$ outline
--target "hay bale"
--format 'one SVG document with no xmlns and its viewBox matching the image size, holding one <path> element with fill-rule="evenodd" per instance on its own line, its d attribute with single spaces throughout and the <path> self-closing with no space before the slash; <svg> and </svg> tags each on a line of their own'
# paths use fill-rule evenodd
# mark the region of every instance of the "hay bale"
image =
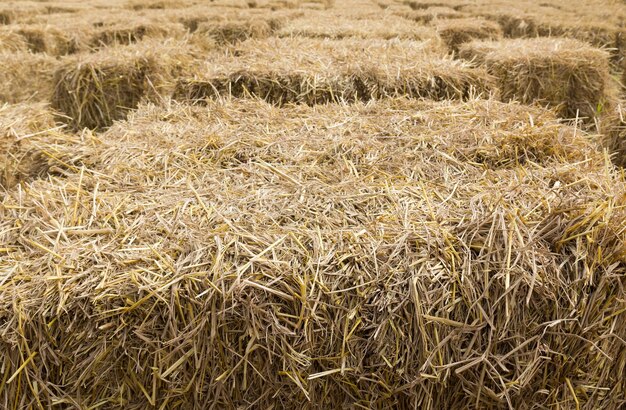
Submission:
<svg viewBox="0 0 626 410">
<path fill-rule="evenodd" d="M 624 341 L 626 328 L 624 181 L 584 135 L 545 115 L 529 117 L 528 107 L 491 101 L 452 103 L 380 101 L 365 105 L 291 106 L 279 110 L 257 101 L 235 101 L 200 107 L 147 107 L 100 136 L 105 147 L 96 166 L 59 181 L 38 181 L 23 192 L 10 192 L 0 208 L 1 271 L 6 272 L 0 291 L 0 362 L 7 380 L 0 395 L 3 407 L 49 407 L 62 402 L 107 408 L 240 407 L 401 408 L 523 408 L 535 406 L 570 408 L 618 408 L 624 405 Z"/>
<path fill-rule="evenodd" d="M 223 96 L 248 97 L 257 97 L 278 105 L 289 103 L 319 104 L 334 101 L 365 101 L 373 99 L 405 95 L 415 98 L 450 99 L 461 99 L 469 97 L 473 93 L 488 93 L 491 86 L 490 78 L 483 70 L 472 68 L 464 63 L 439 56 L 430 42 L 369 40 L 323 40 L 295 38 L 261 40 L 244 42 L 233 51 L 233 55 L 213 55 L 204 67 L 199 67 L 194 77 L 181 79 L 178 83 L 173 98 L 184 101 L 196 101 Z"/>
<path fill-rule="evenodd" d="M 275 30 L 267 21 L 254 19 L 256 20 L 241 20 L 213 21 L 201 23 L 193 36 L 207 37 L 220 45 L 229 44 L 233 44 L 253 38 L 256 39 L 262 39 L 271 36 Z"/>
<path fill-rule="evenodd" d="M 464 19 L 454 19 L 444 20 L 438 23 L 436 27 L 437 32 L 447 47 L 455 53 L 458 53 L 460 46 L 473 40 L 499 40 L 502 36 L 502 32 L 499 25 L 496 23 L 482 19 L 470 18 Z"/>
<path fill-rule="evenodd" d="M 445 19 L 461 18 L 466 17 L 465 13 L 459 12 L 449 7 L 444 6 L 440 7 L 430 7 L 423 10 L 413 10 L 409 12 L 396 12 L 395 14 L 406 19 L 414 21 L 423 24 L 431 23 L 433 21 Z"/>
<path fill-rule="evenodd" d="M 483 18 L 498 23 L 501 27 L 504 37 L 509 38 L 532 38 L 538 36 L 537 19 L 539 14 L 532 11 L 539 8 L 535 7 L 524 7 L 524 4 L 490 4 L 484 3 L 463 7 L 462 11 L 476 17 Z"/>
<path fill-rule="evenodd" d="M 410 0 L 402 2 L 407 5 L 414 10 L 425 10 L 435 8 L 447 7 L 456 10 L 460 9 L 467 4 L 463 1 L 455 1 L 448 0 L 444 2 L 436 2 L 417 0 Z"/>
<path fill-rule="evenodd" d="M 279 37 L 298 36 L 302 37 L 336 39 L 352 38 L 375 39 L 396 39 L 423 41 L 429 40 L 435 43 L 440 43 L 436 32 L 431 28 L 423 26 L 417 26 L 412 22 L 394 15 L 375 18 L 352 19 L 339 16 L 330 18 L 327 13 L 318 13 L 316 14 L 309 14 L 304 17 L 287 22 L 283 28 L 276 33 Z"/>
<path fill-rule="evenodd" d="M 142 21 L 137 22 L 128 22 L 118 23 L 111 25 L 106 25 L 97 29 L 91 36 L 89 43 L 90 47 L 97 49 L 113 46 L 128 45 L 140 42 L 145 39 L 168 38 L 179 38 L 183 36 L 184 32 L 182 25 L 172 23 L 166 24 L 156 22 Z"/>
<path fill-rule="evenodd" d="M 140 45 L 107 49 L 91 55 L 80 56 L 67 62 L 57 69 L 54 75 L 55 86 L 51 101 L 54 109 L 66 115 L 73 127 L 99 128 L 109 126 L 113 121 L 124 118 L 129 110 L 135 109 L 141 100 L 150 96 L 156 97 L 163 93 L 167 94 L 171 79 L 181 71 L 188 63 L 188 49 L 180 43 L 146 43 Z"/>
<path fill-rule="evenodd" d="M 607 52 L 572 39 L 537 38 L 508 40 L 497 42 L 472 42 L 461 47 L 460 56 L 467 59 L 475 59 L 485 65 L 490 73 L 496 77 L 502 99 L 506 101 L 515 99 L 527 103 L 538 102 L 558 108 L 559 114 L 565 118 L 585 117 L 590 120 L 610 104 L 613 85 L 609 72 L 609 56 Z"/>
<path fill-rule="evenodd" d="M 12 24 L 14 17 L 13 13 L 9 10 L 0 10 L 0 25 L 8 25 Z"/>
<path fill-rule="evenodd" d="M 66 172 L 78 171 L 77 165 L 81 156 L 84 136 L 70 135 L 63 132 L 64 126 L 57 123 L 54 114 L 45 103 L 25 103 L 13 105 L 5 104 L 0 107 L 0 192 L 4 192 L 13 188 L 21 183 L 51 175 L 62 175 Z"/>
<path fill-rule="evenodd" d="M 0 60 L 2 63 L 0 66 L 0 102 L 6 102 L 13 103 L 25 101 L 44 101 L 49 98 L 53 85 L 53 73 L 59 64 L 58 60 L 51 56 L 44 54 L 35 54 L 24 51 L 16 52 L 0 52 Z"/>
<path fill-rule="evenodd" d="M 2 29 L 0 32 L 0 52 L 9 52 L 24 51 L 27 49 L 27 45 L 24 39 L 20 34 L 13 30 L 9 29 Z"/>
<path fill-rule="evenodd" d="M 27 25 L 20 25 L 15 31 L 23 37 L 27 45 L 28 50 L 34 53 L 45 53 L 55 56 L 60 56 L 77 53 L 84 48 L 84 40 L 82 39 L 80 30 L 76 27 L 71 27 L 69 32 L 51 26 L 40 24 L 31 24 Z"/>
<path fill-rule="evenodd" d="M 626 169 L 626 105 L 623 101 L 619 101 L 613 109 L 605 113 L 597 118 L 595 125 L 602 138 L 603 144 L 611 155 L 611 158 L 614 164 Z"/>
</svg>

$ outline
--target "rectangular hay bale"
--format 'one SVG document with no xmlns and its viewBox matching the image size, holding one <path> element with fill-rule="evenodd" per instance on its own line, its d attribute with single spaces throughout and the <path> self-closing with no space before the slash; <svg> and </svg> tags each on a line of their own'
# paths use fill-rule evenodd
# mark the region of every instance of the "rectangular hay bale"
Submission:
<svg viewBox="0 0 626 410">
<path fill-rule="evenodd" d="M 196 76 L 179 80 L 174 95 L 175 99 L 193 101 L 222 96 L 249 97 L 258 97 L 275 104 L 297 103 L 316 104 L 337 101 L 355 101 L 405 95 L 415 98 L 448 99 L 464 99 L 475 93 L 488 93 L 491 85 L 490 77 L 484 71 L 439 55 L 437 49 L 430 42 L 345 39 L 341 41 L 298 38 L 260 40 L 244 42 L 233 51 L 232 55 L 217 55 L 197 70 Z"/>
<path fill-rule="evenodd" d="M 625 182 L 623 175 L 608 165 L 587 134 L 561 124 L 550 111 L 491 100 L 456 102 L 389 100 L 351 105 L 273 107 L 261 101 L 234 100 L 201 107 L 184 105 L 146 105 L 99 136 L 102 146 L 91 151 L 92 165 L 58 180 L 41 180 L 24 191 L 11 190 L 0 205 L 0 270 L 6 272 L 0 287 L 0 365 L 7 381 L 0 392 L 0 407 L 51 407 L 60 403 L 86 408 L 283 408 L 424 408 L 428 409 L 560 407 L 615 408 L 625 405 L 623 342 L 626 338 Z"/>
</svg>

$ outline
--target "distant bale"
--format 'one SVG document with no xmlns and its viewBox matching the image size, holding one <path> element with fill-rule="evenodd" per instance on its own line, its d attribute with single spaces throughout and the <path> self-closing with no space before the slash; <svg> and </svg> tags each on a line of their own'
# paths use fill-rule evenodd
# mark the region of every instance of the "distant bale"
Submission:
<svg viewBox="0 0 626 410">
<path fill-rule="evenodd" d="M 403 18 L 391 15 L 387 15 L 376 18 L 371 17 L 359 19 L 347 17 L 328 18 L 326 12 L 316 14 L 308 14 L 304 17 L 287 22 L 283 28 L 276 34 L 281 37 L 297 36 L 315 38 L 341 39 L 348 38 L 381 39 L 398 39 L 424 41 L 429 40 L 436 44 L 440 41 L 434 29 L 426 26 L 420 26 Z"/>
<path fill-rule="evenodd" d="M 184 2 L 169 0 L 147 1 L 142 0 L 140 1 L 133 1 L 128 4 L 128 7 L 132 9 L 137 11 L 144 10 L 162 10 L 172 8 L 179 8 L 184 6 L 185 4 Z"/>
<path fill-rule="evenodd" d="M 13 103 L 25 101 L 43 101 L 48 99 L 51 93 L 53 86 L 53 73 L 60 63 L 57 59 L 51 56 L 44 54 L 35 54 L 24 51 L 16 52 L 0 52 L 0 85 L 0 102 L 6 102 Z"/>
<path fill-rule="evenodd" d="M 76 27 L 72 27 L 68 32 L 51 26 L 40 24 L 32 24 L 30 25 L 22 25 L 18 27 L 17 31 L 24 39 L 27 45 L 28 50 L 34 53 L 45 53 L 56 56 L 61 56 L 76 53 L 84 48 L 84 41 L 82 38 L 80 30 Z"/>
<path fill-rule="evenodd" d="M 463 7 L 466 3 L 466 1 L 450 0 L 435 2 L 431 1 L 413 0 L 405 0 L 404 3 L 414 10 L 422 10 L 435 8 L 440 7 L 448 7 L 457 10 Z"/>
<path fill-rule="evenodd" d="M 455 10 L 446 6 L 437 6 L 435 7 L 430 7 L 425 9 L 415 10 L 404 12 L 396 12 L 395 14 L 399 16 L 422 24 L 429 23 L 435 20 L 446 19 L 461 18 L 466 16 L 466 14 Z"/>
<path fill-rule="evenodd" d="M 54 79 L 55 86 L 51 101 L 54 109 L 67 115 L 70 124 L 75 127 L 98 128 L 109 126 L 113 121 L 124 118 L 129 110 L 135 109 L 142 99 L 151 96 L 157 97 L 166 91 L 173 76 L 177 75 L 189 61 L 183 46 L 174 44 L 160 45 L 156 43 L 141 44 L 143 45 L 107 49 L 98 53 L 77 58 L 66 63 L 55 72 Z"/>
<path fill-rule="evenodd" d="M 429 42 L 369 40 L 323 40 L 295 38 L 249 41 L 234 49 L 233 55 L 211 57 L 204 67 L 199 68 L 194 77 L 181 79 L 178 83 L 173 98 L 186 101 L 196 101 L 223 96 L 256 97 L 278 105 L 289 103 L 320 104 L 339 101 L 365 101 L 373 99 L 404 95 L 415 98 L 448 99 L 464 99 L 475 93 L 488 93 L 491 88 L 490 77 L 484 70 L 471 67 L 466 63 L 445 58 L 438 54 Z"/>
<path fill-rule="evenodd" d="M 94 32 L 89 41 L 90 47 L 96 49 L 112 46 L 128 45 L 140 42 L 145 39 L 154 38 L 178 38 L 182 36 L 184 32 L 182 25 L 170 23 L 166 24 L 145 21 L 147 22 L 121 23 L 101 27 Z"/>
<path fill-rule="evenodd" d="M 610 102 L 613 85 L 609 72 L 609 56 L 607 52 L 590 46 L 577 40 L 569 39 L 536 38 L 508 40 L 497 42 L 474 42 L 464 45 L 459 53 L 462 58 L 474 60 L 485 65 L 490 73 L 495 76 L 503 100 L 518 100 L 525 103 L 537 102 L 555 107 L 561 116 L 567 118 L 581 117 L 592 118 L 607 107 Z"/>
<path fill-rule="evenodd" d="M 473 40 L 499 40 L 502 36 L 502 31 L 500 27 L 497 23 L 481 19 L 467 18 L 465 19 L 454 19 L 444 20 L 438 23 L 436 27 L 437 32 L 449 49 L 458 54 L 460 46 Z"/>
<path fill-rule="evenodd" d="M 14 14 L 11 11 L 7 10 L 0 10 L 0 25 L 8 25 L 12 23 L 14 18 Z"/>
<path fill-rule="evenodd" d="M 229 44 L 233 44 L 253 38 L 256 39 L 262 39 L 271 36 L 275 30 L 268 21 L 254 19 L 254 20 L 234 20 L 207 22 L 200 23 L 197 30 L 193 36 L 207 37 L 221 45 Z"/>
</svg>

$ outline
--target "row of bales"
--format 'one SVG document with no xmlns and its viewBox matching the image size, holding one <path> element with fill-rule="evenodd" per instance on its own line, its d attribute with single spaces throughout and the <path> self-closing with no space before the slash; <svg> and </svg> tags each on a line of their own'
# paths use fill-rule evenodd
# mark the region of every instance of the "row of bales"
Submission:
<svg viewBox="0 0 626 410">
<path fill-rule="evenodd" d="M 209 5 L 191 0 L 92 1 L 62 8 L 54 2 L 23 3 L 39 13 L 11 9 L 2 31 L 9 39 L 0 73 L 0 177 L 0 408 L 152 409 L 259 408 L 621 408 L 626 405 L 626 247 L 626 182 L 619 164 L 626 154 L 617 51 L 564 31 L 557 36 L 513 35 L 512 26 L 522 31 L 539 12 L 576 16 L 568 1 L 503 3 L 457 0 L 357 0 L 328 2 L 216 0 Z M 620 7 L 605 7 L 606 23 L 619 28 Z M 47 39 L 37 51 L 24 34 L 29 27 Z M 576 15 L 598 20 L 598 8 L 580 6 Z M 70 51 L 54 42 L 71 32 L 75 48 Z M 514 7 L 525 9 L 511 22 Z"/>
</svg>

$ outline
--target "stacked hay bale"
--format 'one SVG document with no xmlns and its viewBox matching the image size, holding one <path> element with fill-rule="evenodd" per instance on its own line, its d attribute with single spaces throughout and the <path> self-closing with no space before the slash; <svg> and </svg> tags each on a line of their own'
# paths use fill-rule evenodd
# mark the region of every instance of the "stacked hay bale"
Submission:
<svg viewBox="0 0 626 410">
<path fill-rule="evenodd" d="M 5 192 L 20 183 L 52 173 L 59 174 L 71 170 L 77 170 L 76 166 L 84 151 L 82 147 L 85 136 L 73 136 L 62 131 L 64 127 L 56 122 L 54 113 L 49 109 L 45 103 L 24 103 L 13 105 L 5 104 L 0 107 L 0 192 Z"/>
<path fill-rule="evenodd" d="M 55 71 L 54 78 L 55 85 L 51 102 L 54 109 L 66 115 L 72 127 L 102 128 L 110 125 L 113 121 L 124 118 L 129 110 L 136 108 L 142 99 L 167 94 L 173 80 L 189 63 L 189 51 L 184 44 L 176 42 L 161 43 L 149 42 L 125 47 L 109 48 L 94 54 L 81 56 L 66 62 Z"/>
<path fill-rule="evenodd" d="M 402 2 L 407 5 L 414 10 L 422 10 L 440 7 L 448 7 L 454 10 L 458 10 L 462 8 L 467 5 L 466 1 L 462 0 L 431 1 L 415 0 L 406 0 Z"/>
<path fill-rule="evenodd" d="M 439 40 L 437 34 L 431 27 L 418 26 L 408 20 L 392 15 L 375 18 L 354 19 L 337 16 L 330 18 L 327 13 L 318 13 L 289 21 L 276 35 L 283 37 L 299 36 L 303 37 L 337 39 L 349 38 L 392 39 L 396 38 L 408 40 L 423 41 L 429 40 L 436 44 Z"/>
<path fill-rule="evenodd" d="M 279 28 L 281 23 L 277 20 L 267 19 L 237 19 L 233 20 L 212 21 L 200 23 L 194 35 L 198 37 L 205 37 L 211 39 L 220 45 L 233 44 L 250 39 L 261 39 L 269 37 Z"/>
<path fill-rule="evenodd" d="M 7 25 L 11 24 L 14 18 L 14 17 L 13 13 L 9 10 L 0 10 L 0 25 Z"/>
<path fill-rule="evenodd" d="M 459 55 L 464 58 L 483 64 L 496 79 L 503 100 L 518 100 L 525 103 L 537 102 L 557 107 L 559 114 L 565 118 L 585 117 L 590 120 L 603 111 L 607 110 L 612 102 L 615 85 L 610 76 L 609 67 L 609 56 L 607 52 L 576 40 L 553 38 L 507 40 L 496 42 L 473 42 L 462 46 Z"/>
<path fill-rule="evenodd" d="M 423 9 L 415 10 L 408 12 L 397 12 L 396 15 L 419 23 L 424 24 L 442 19 L 461 18 L 468 16 L 464 13 L 460 12 L 446 6 L 435 6 Z"/>
<path fill-rule="evenodd" d="M 85 48 L 85 40 L 82 36 L 86 33 L 80 28 L 75 26 L 62 29 L 42 24 L 29 24 L 27 25 L 19 25 L 16 30 L 24 39 L 27 45 L 28 50 L 34 53 L 45 53 L 55 56 L 61 56 L 76 53 Z"/>
<path fill-rule="evenodd" d="M 111 46 L 128 45 L 140 42 L 141 40 L 148 39 L 182 38 L 185 31 L 182 24 L 143 21 L 139 19 L 141 21 L 128 21 L 111 25 L 106 25 L 97 29 L 91 36 L 89 43 L 91 47 L 97 49 Z"/>
<path fill-rule="evenodd" d="M 547 407 L 618 408 L 625 404 L 623 341 L 626 337 L 625 182 L 583 133 L 564 126 L 548 111 L 492 101 L 451 102 L 380 101 L 365 105 L 291 106 L 280 110 L 258 101 L 235 100 L 207 107 L 147 106 L 100 137 L 105 147 L 94 167 L 59 181 L 38 180 L 25 191 L 10 191 L 0 208 L 0 270 L 6 272 L 0 286 L 0 357 L 3 381 L 0 406 L 10 408 L 70 403 L 81 408 L 255 407 L 398 408 L 523 408 L 533 402 Z"/>
<path fill-rule="evenodd" d="M 53 85 L 53 74 L 55 70 L 59 65 L 59 61 L 55 58 L 46 54 L 35 54 L 24 51 L 16 52 L 0 52 L 0 60 L 2 63 L 0 66 L 0 103 L 5 102 L 14 103 L 28 100 L 33 101 L 44 101 L 49 98 Z"/>
<path fill-rule="evenodd" d="M 232 55 L 218 55 L 211 57 L 205 66 L 200 68 L 194 77 L 180 79 L 174 95 L 177 100 L 195 101 L 222 96 L 257 97 L 276 104 L 296 103 L 317 104 L 335 101 L 355 101 L 405 95 L 415 98 L 450 99 L 463 99 L 474 93 L 488 93 L 491 86 L 490 78 L 485 71 L 471 67 L 465 63 L 442 57 L 432 42 L 368 40 L 358 40 L 348 39 L 339 41 L 298 38 L 294 37 L 261 41 L 248 41 L 235 48 Z"/>
<path fill-rule="evenodd" d="M 458 53 L 460 46 L 473 40 L 499 40 L 502 36 L 502 32 L 500 26 L 494 22 L 482 19 L 470 18 L 464 19 L 455 19 L 443 20 L 439 22 L 436 27 L 437 32 L 443 41 L 452 52 Z"/>
<path fill-rule="evenodd" d="M 14 30 L 10 29 L 6 29 L 2 28 L 4 29 L 0 29 L 0 52 L 10 52 L 23 51 L 27 49 L 27 45 L 25 39 L 18 33 Z"/>
</svg>

